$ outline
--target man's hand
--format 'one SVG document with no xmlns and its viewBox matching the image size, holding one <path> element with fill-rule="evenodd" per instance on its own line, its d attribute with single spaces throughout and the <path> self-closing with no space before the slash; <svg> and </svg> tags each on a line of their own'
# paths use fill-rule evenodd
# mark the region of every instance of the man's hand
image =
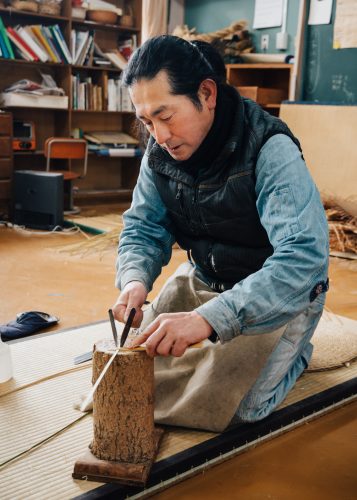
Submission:
<svg viewBox="0 0 357 500">
<path fill-rule="evenodd" d="M 136 314 L 132 326 L 138 328 L 143 320 L 143 313 L 141 309 L 147 297 L 148 293 L 144 285 L 140 282 L 136 281 L 132 281 L 125 286 L 115 304 L 112 308 L 113 314 L 116 319 L 121 322 L 126 322 L 132 308 L 136 308 Z"/>
<path fill-rule="evenodd" d="M 171 355 L 177 357 L 183 356 L 188 346 L 207 339 L 213 331 L 212 326 L 201 316 L 196 311 L 189 312 L 160 314 L 145 330 L 142 334 L 135 338 L 130 347 L 135 347 L 145 342 L 147 354 L 152 357 L 159 355 L 166 356 Z"/>
</svg>

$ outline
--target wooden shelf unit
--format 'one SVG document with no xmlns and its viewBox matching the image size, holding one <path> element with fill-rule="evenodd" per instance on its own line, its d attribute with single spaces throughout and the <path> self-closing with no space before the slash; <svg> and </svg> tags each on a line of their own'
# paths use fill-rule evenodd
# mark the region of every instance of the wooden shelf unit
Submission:
<svg viewBox="0 0 357 500">
<path fill-rule="evenodd" d="M 2 214 L 5 213 L 5 214 L 9 213 L 10 208 L 11 190 L 11 181 L 13 169 L 12 133 L 12 122 L 13 118 L 11 113 L 5 112 L 7 113 L 0 113 L 0 219 L 2 219 Z"/>
<path fill-rule="evenodd" d="M 252 63 L 245 63 L 241 64 L 226 64 L 228 83 L 238 88 L 243 96 L 250 97 L 255 94 L 255 99 L 265 109 L 270 113 L 277 116 L 279 115 L 280 105 L 283 100 L 289 99 L 292 78 L 293 64 L 279 63 L 262 64 Z"/>
<path fill-rule="evenodd" d="M 98 130 L 123 131 L 133 135 L 135 116 L 133 112 L 122 112 L 83 110 L 72 109 L 72 99 L 71 76 L 77 74 L 91 76 L 94 82 L 101 84 L 106 77 L 118 77 L 122 71 L 114 67 L 82 66 L 48 62 L 30 62 L 20 59 L 15 60 L 0 58 L 0 92 L 20 79 L 28 79 L 41 82 L 40 72 L 51 75 L 59 87 L 63 88 L 69 99 L 68 109 L 30 108 L 21 107 L 1 108 L 12 113 L 14 119 L 34 122 L 36 134 L 36 152 L 16 152 L 13 156 L 14 169 L 26 169 L 41 170 L 45 169 L 45 160 L 43 153 L 45 140 L 50 136 L 70 137 L 72 129 L 79 128 L 87 132 Z M 95 40 L 102 49 L 109 50 L 117 47 L 118 40 L 128 38 L 135 33 L 140 44 L 142 0 L 107 0 L 122 8 L 129 7 L 134 14 L 134 27 L 101 24 L 89 21 L 82 21 L 71 17 L 71 0 L 63 0 L 60 15 L 56 16 L 17 10 L 13 8 L 0 7 L 0 16 L 6 26 L 42 24 L 43 25 L 59 25 L 69 48 L 71 29 L 85 31 L 90 30 L 95 32 Z M 88 160 L 88 175 L 76 183 L 79 189 L 75 196 L 76 203 L 80 204 L 89 198 L 100 203 L 116 196 L 129 200 L 139 171 L 139 162 L 137 158 L 123 158 L 101 157 L 91 154 Z M 74 160 L 71 167 L 75 171 L 77 166 Z"/>
</svg>

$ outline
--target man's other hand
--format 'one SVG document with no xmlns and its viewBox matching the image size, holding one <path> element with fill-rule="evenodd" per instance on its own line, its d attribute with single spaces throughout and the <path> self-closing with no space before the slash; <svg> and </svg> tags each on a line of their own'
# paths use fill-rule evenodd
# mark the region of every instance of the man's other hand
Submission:
<svg viewBox="0 0 357 500">
<path fill-rule="evenodd" d="M 177 357 L 182 356 L 190 345 L 200 342 L 208 338 L 212 334 L 213 330 L 212 326 L 201 316 L 196 311 L 188 312 L 161 314 L 148 326 L 142 334 L 135 338 L 130 347 L 135 347 L 145 342 L 147 354 L 152 357 L 158 355 L 167 356 L 171 355 Z"/>
<path fill-rule="evenodd" d="M 140 282 L 136 281 L 132 281 L 127 284 L 119 295 L 118 299 L 112 308 L 113 314 L 116 320 L 125 323 L 127 320 L 132 307 L 136 309 L 136 314 L 132 326 L 138 328 L 143 320 L 143 313 L 141 309 L 147 297 L 148 293 L 144 285 Z"/>
</svg>

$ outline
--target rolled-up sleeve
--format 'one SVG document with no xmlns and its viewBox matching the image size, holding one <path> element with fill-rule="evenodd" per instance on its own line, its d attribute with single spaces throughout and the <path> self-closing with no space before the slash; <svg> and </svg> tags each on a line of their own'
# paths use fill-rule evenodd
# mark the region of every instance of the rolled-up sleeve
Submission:
<svg viewBox="0 0 357 500">
<path fill-rule="evenodd" d="M 263 226 L 273 247 L 273 253 L 265 262 L 261 269 L 235 285 L 232 289 L 223 293 L 195 310 L 211 324 L 222 342 L 226 342 L 240 334 L 256 334 L 267 333 L 284 325 L 308 307 L 312 299 L 311 292 L 317 284 L 327 280 L 329 244 L 328 226 L 319 193 L 314 183 L 298 148 L 288 136 L 278 134 L 269 139 L 260 151 L 256 167 L 256 206 Z"/>
<path fill-rule="evenodd" d="M 152 285 L 161 272 L 162 267 L 166 265 L 170 260 L 172 252 L 172 246 L 175 240 L 169 216 L 154 183 L 152 172 L 148 165 L 146 154 L 143 158 L 137 183 L 133 193 L 133 199 L 130 209 L 123 214 L 124 228 L 120 236 L 116 266 L 117 271 L 115 285 L 122 290 L 129 281 L 141 281 L 149 292 L 152 288 Z"/>
</svg>

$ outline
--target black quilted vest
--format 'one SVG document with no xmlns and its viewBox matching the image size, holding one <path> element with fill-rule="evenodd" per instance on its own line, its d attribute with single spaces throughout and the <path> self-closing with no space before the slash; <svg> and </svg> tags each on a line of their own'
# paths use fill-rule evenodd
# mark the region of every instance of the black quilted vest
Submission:
<svg viewBox="0 0 357 500">
<path fill-rule="evenodd" d="M 299 143 L 285 124 L 279 119 L 270 115 L 254 102 L 243 98 L 231 86 L 226 91 L 233 93 L 236 106 L 234 121 L 230 135 L 216 160 L 200 170 L 199 176 L 195 179 L 186 172 L 177 167 L 178 162 L 171 161 L 156 142 L 151 138 L 147 150 L 149 167 L 153 170 L 155 184 L 172 220 L 177 241 L 181 247 L 189 252 L 197 267 L 197 274 L 217 290 L 229 289 L 238 282 L 260 269 L 273 251 L 266 232 L 260 221 L 256 206 L 255 181 L 255 168 L 258 154 L 266 141 L 275 134 L 284 134 L 289 136 L 301 150 Z"/>
</svg>

